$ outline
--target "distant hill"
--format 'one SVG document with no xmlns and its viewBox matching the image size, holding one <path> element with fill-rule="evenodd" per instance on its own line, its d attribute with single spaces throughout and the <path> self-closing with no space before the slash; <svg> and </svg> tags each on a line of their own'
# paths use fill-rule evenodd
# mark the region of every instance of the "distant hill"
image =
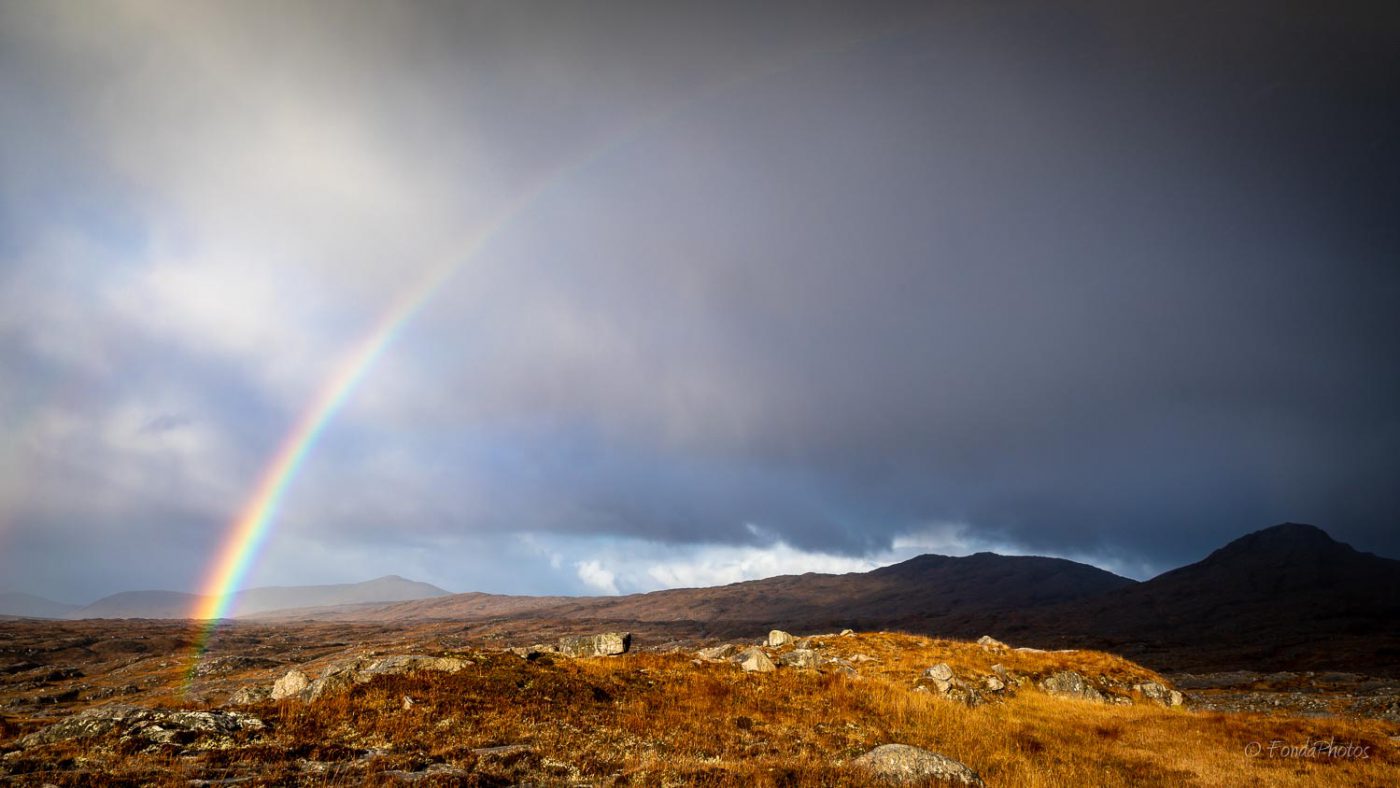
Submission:
<svg viewBox="0 0 1400 788">
<path fill-rule="evenodd" d="M 39 596 L 15 592 L 2 592 L 0 596 L 0 616 L 28 618 L 62 618 L 80 606 L 58 602 Z"/>
<path fill-rule="evenodd" d="M 249 589 L 238 593 L 230 607 L 231 614 L 236 617 L 261 613 L 275 609 L 400 602 L 449 595 L 448 591 L 429 584 L 391 575 L 359 583 L 307 586 L 265 587 Z M 63 617 L 73 619 L 100 618 L 188 618 L 206 599 L 200 595 L 170 591 L 134 591 L 112 594 L 84 607 L 69 610 Z"/>
<path fill-rule="evenodd" d="M 468 593 L 394 604 L 278 611 L 259 617 L 359 621 L 453 620 L 471 624 L 474 631 L 549 631 L 601 626 L 630 626 L 671 637 L 756 635 L 774 627 L 799 631 L 892 629 L 950 637 L 994 636 L 1015 644 L 1052 648 L 1099 648 L 1119 652 L 1164 670 L 1224 669 L 1355 669 L 1400 675 L 1400 562 L 1355 550 L 1313 526 L 1288 523 L 1242 536 L 1197 562 L 1139 583 L 1081 563 L 1055 558 L 1002 556 L 986 552 L 964 557 L 926 555 L 865 573 L 784 576 L 708 588 L 677 589 L 614 597 L 529 597 Z"/>
<path fill-rule="evenodd" d="M 1009 608 L 1032 607 L 1090 596 L 1132 585 L 1136 582 L 1091 566 L 1057 558 L 1011 557 L 982 553 L 966 557 L 924 556 L 866 573 L 789 575 L 708 588 L 673 589 L 626 596 L 594 597 L 526 597 L 469 593 L 385 606 L 361 606 L 354 609 L 281 611 L 266 618 L 312 617 L 322 619 L 393 621 L 411 619 L 483 619 L 508 617 L 649 622 L 745 622 L 760 630 L 770 627 L 885 627 L 896 625 L 925 629 L 972 616 L 981 617 Z"/>
</svg>

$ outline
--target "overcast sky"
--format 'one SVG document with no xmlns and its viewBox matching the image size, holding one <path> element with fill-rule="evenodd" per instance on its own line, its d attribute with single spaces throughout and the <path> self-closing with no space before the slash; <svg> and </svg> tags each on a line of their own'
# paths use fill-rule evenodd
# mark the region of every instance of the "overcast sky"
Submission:
<svg viewBox="0 0 1400 788">
<path fill-rule="evenodd" d="M 1400 557 L 1400 22 L 1395 5 L 1178 3 L 1006 4 L 546 3 L 0 2 L 0 587 L 76 602 L 135 587 L 194 590 L 278 444 L 353 345 L 434 265 L 458 267 L 391 342 L 312 449 L 248 581 L 254 585 L 354 581 L 394 572 L 460 591 L 609 594 L 794 572 L 862 570 L 920 553 L 1006 552 L 1068 556 L 1138 578 L 1193 560 L 1240 534 L 1288 520 L 1314 523 L 1362 549 Z M 486 226 L 497 232 L 474 254 L 464 241 Z"/>
</svg>

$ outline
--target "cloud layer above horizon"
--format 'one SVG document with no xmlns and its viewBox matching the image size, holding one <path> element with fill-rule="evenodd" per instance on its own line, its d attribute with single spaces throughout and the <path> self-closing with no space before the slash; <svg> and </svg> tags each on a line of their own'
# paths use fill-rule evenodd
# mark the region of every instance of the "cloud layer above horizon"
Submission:
<svg viewBox="0 0 1400 788">
<path fill-rule="evenodd" d="M 1197 558 L 1230 538 L 1286 520 L 1312 522 L 1362 549 L 1400 556 L 1400 222 L 1397 14 L 1383 10 L 1307 16 L 1256 3 L 1130 11 L 1115 4 L 951 6 L 928 4 L 697 4 L 0 2 L 0 573 L 5 587 L 79 601 L 126 588 L 193 589 L 278 443 L 347 352 L 399 294 L 437 265 L 460 266 L 389 346 L 335 419 L 291 488 L 252 583 L 346 582 L 395 572 L 453 589 L 531 593 L 625 592 L 807 570 L 856 571 L 923 551 L 1061 554 L 1141 577 Z M 470 256 L 466 241 L 491 225 L 492 241 Z M 499 227 L 492 217 L 527 194 L 535 195 Z"/>
</svg>

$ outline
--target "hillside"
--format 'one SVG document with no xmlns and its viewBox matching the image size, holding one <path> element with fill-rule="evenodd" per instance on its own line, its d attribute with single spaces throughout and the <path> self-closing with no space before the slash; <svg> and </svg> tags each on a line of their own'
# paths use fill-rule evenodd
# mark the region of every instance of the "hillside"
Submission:
<svg viewBox="0 0 1400 788">
<path fill-rule="evenodd" d="M 387 603 L 444 596 L 450 592 L 432 585 L 390 575 L 361 583 L 253 588 L 238 593 L 229 609 L 234 617 L 257 614 L 277 609 Z M 199 595 L 170 591 L 132 591 L 110 595 L 88 605 L 68 612 L 65 617 L 74 619 L 97 618 L 141 618 L 164 619 L 187 618 L 207 599 Z"/>
<path fill-rule="evenodd" d="M 14 592 L 2 592 L 0 596 L 0 616 L 31 618 L 62 618 L 80 606 L 58 602 L 36 595 Z"/>
</svg>

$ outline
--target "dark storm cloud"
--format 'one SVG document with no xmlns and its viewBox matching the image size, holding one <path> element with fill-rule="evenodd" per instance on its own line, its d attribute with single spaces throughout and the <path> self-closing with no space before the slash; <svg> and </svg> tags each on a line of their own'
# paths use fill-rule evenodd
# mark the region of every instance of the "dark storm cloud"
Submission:
<svg viewBox="0 0 1400 788">
<path fill-rule="evenodd" d="M 83 383 L 78 399 L 100 445 L 75 449 L 130 468 L 132 493 L 110 507 L 147 539 L 168 527 L 197 565 L 285 429 L 360 329 L 425 264 L 463 254 L 462 234 L 543 177 L 549 184 L 405 328 L 323 440 L 286 501 L 281 534 L 364 558 L 395 545 L 450 545 L 453 538 L 520 533 L 661 543 L 774 545 L 853 556 L 879 554 L 906 534 L 962 523 L 971 543 L 1171 567 L 1242 533 L 1285 520 L 1313 521 L 1365 549 L 1400 555 L 1400 387 L 1399 142 L 1400 17 L 1380 6 L 1037 4 L 981 5 L 477 5 L 129 7 L 103 23 L 38 24 L 11 8 L 4 87 L 13 134 L 0 148 L 11 186 L 3 186 L 0 369 L 31 384 L 0 407 L 35 409 L 35 358 Z M 34 523 L 53 523 L 66 487 L 95 483 L 92 467 L 58 473 L 40 489 L 4 488 L 12 540 L 43 565 Z M 82 189 L 48 183 L 33 161 L 73 161 Z M 114 283 L 84 294 L 85 275 L 52 274 L 51 255 L 80 272 L 100 267 Z M 66 411 L 30 435 L 70 434 Z M 66 522 L 101 522 L 101 507 Z M 197 475 L 203 455 L 220 480 Z"/>
</svg>

